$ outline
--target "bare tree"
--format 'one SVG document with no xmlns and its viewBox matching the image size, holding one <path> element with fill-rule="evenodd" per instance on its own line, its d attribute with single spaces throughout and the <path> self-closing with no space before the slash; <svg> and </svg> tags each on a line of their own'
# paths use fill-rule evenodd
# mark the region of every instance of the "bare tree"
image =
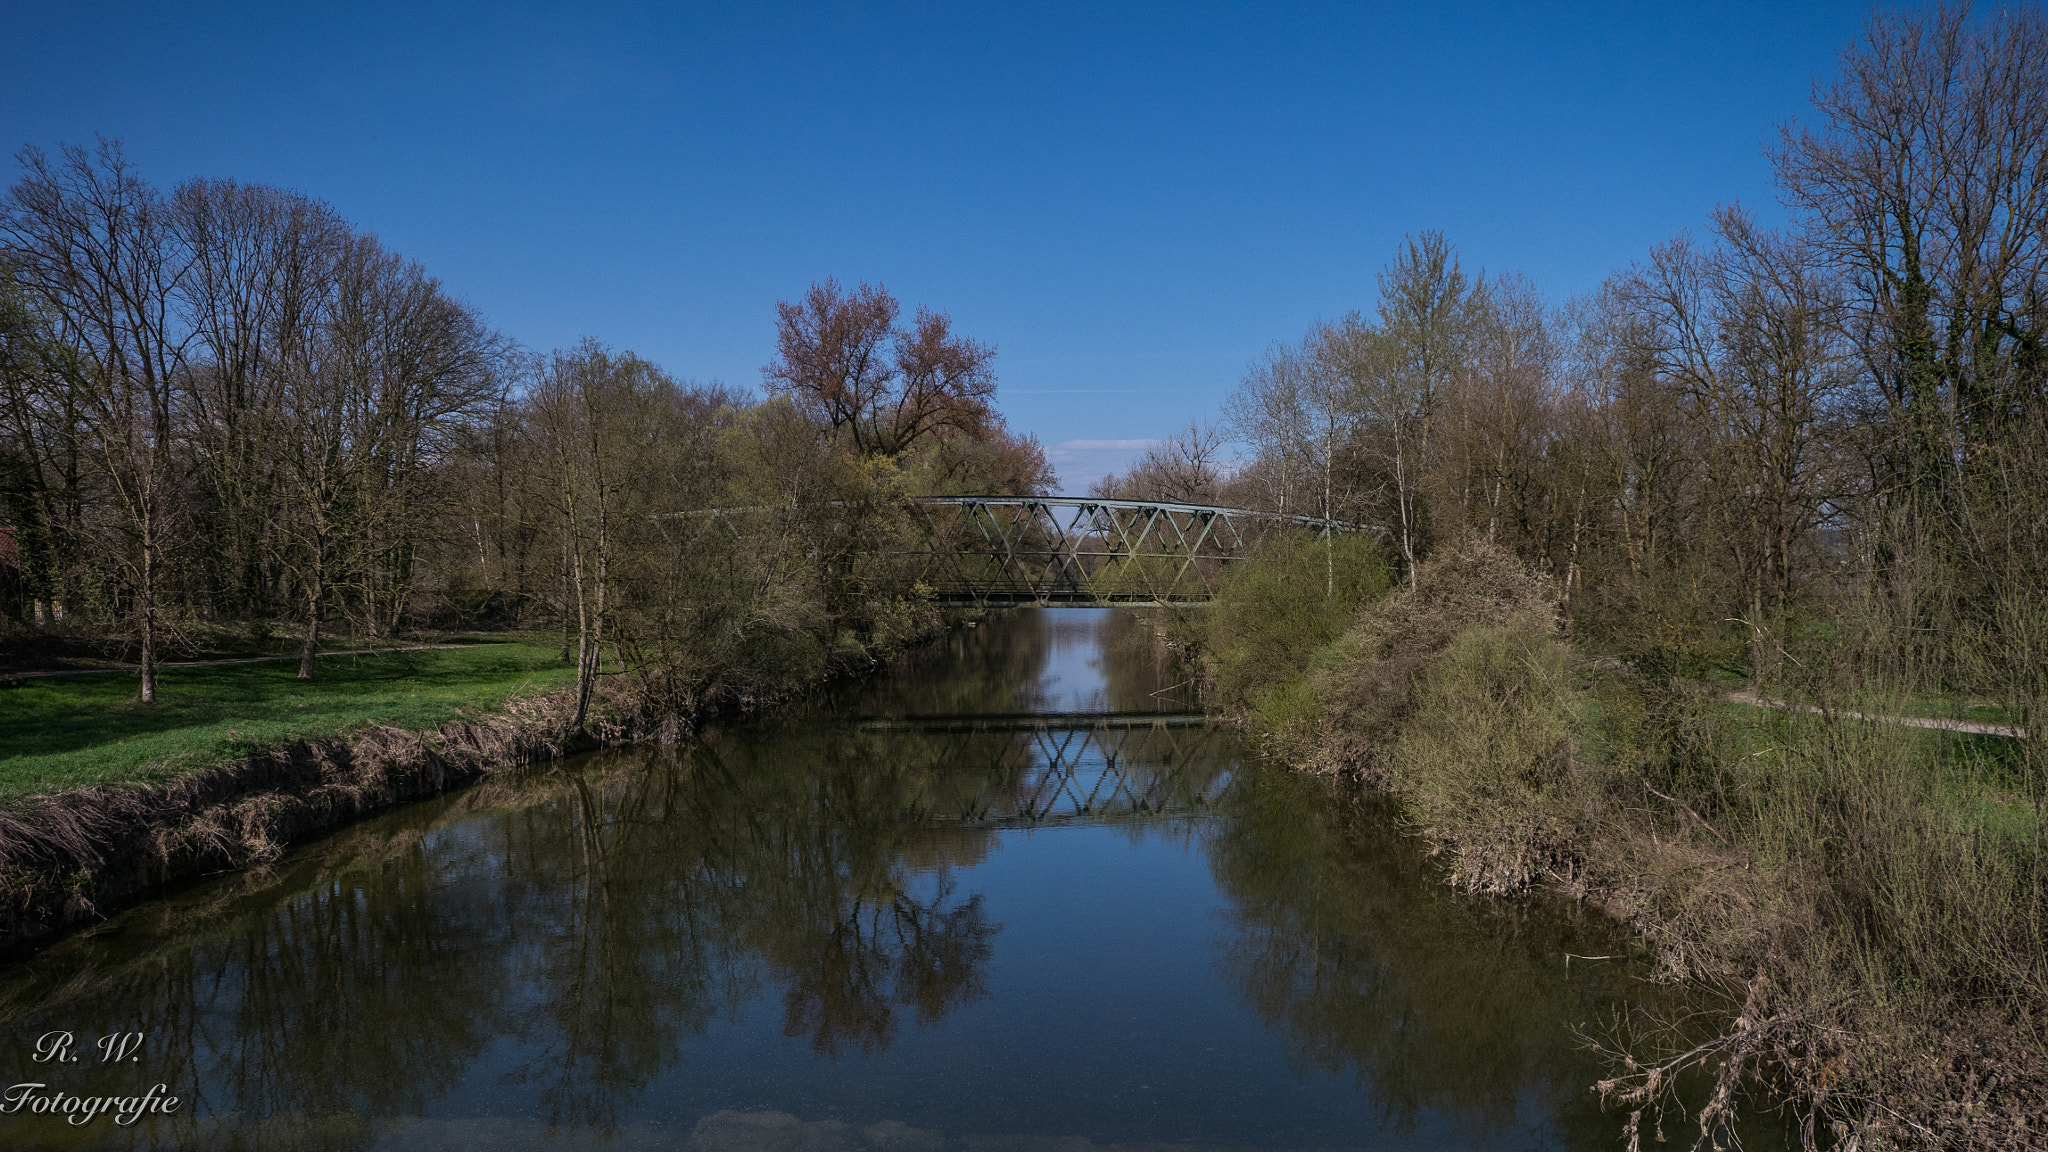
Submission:
<svg viewBox="0 0 2048 1152">
<path fill-rule="evenodd" d="M 863 284 L 848 294 L 831 278 L 811 286 L 800 303 L 778 302 L 778 358 L 762 370 L 770 391 L 790 397 L 798 406 L 836 431 L 844 431 L 862 456 L 898 456 L 943 428 L 978 434 L 989 424 L 994 393 L 993 348 L 952 333 L 949 316 L 920 308 L 910 329 L 895 325 L 901 306 L 882 286 Z"/>
<path fill-rule="evenodd" d="M 1240 474 L 1260 491 L 1259 505 L 1285 515 L 1294 513 L 1301 500 L 1301 491 L 1317 468 L 1312 429 L 1314 425 L 1311 368 L 1298 349 L 1275 344 L 1255 363 L 1223 405 L 1226 425 L 1237 438 L 1252 449 L 1252 460 Z"/>
<path fill-rule="evenodd" d="M 1892 505 L 1955 517 L 1976 463 L 2003 462 L 2003 434 L 2040 407 L 2043 379 L 2041 287 L 2048 275 L 2048 18 L 2038 6 L 2011 6 L 1975 18 L 1966 7 L 1872 14 L 1861 41 L 1844 52 L 1840 77 L 1814 91 L 1820 125 L 1787 127 L 1774 158 L 1778 179 L 1810 244 L 1849 280 L 1850 326 L 1869 378 L 1881 394 L 1890 435 L 1878 443 L 1879 490 Z M 1995 479 L 2002 500 L 2030 498 L 2027 482 L 2009 492 Z M 1965 530 L 1953 537 L 1981 551 Z"/>
<path fill-rule="evenodd" d="M 1169 438 L 1151 445 L 1126 474 L 1106 476 L 1095 484 L 1093 494 L 1102 497 L 1182 503 L 1208 503 L 1214 501 L 1225 477 L 1222 467 L 1223 432 L 1217 425 L 1192 421 Z"/>
<path fill-rule="evenodd" d="M 1852 379 L 1839 338 L 1840 303 L 1793 242 L 1759 231 L 1745 214 L 1731 209 L 1716 217 L 1723 246 L 1707 251 L 1683 237 L 1654 249 L 1648 266 L 1620 280 L 1622 298 L 1639 318 L 1628 330 L 1635 353 L 1677 401 L 1677 409 L 1688 422 L 1702 486 L 1697 531 L 1706 545 L 1728 552 L 1753 611 L 1784 602 L 1794 586 L 1793 551 L 1838 494 L 1833 479 L 1828 426 Z"/>
<path fill-rule="evenodd" d="M 1354 312 L 1334 324 L 1322 324 L 1312 331 L 1304 347 L 1310 368 L 1304 379 L 1315 423 L 1321 495 L 1320 514 L 1326 520 L 1340 519 L 1340 497 L 1347 495 L 1341 481 L 1359 473 L 1358 449 L 1362 423 L 1372 415 L 1368 399 L 1372 384 L 1382 373 L 1384 354 L 1380 335 Z M 1334 538 L 1325 530 L 1326 599 L 1335 598 Z M 1397 487 L 1406 475 L 1400 450 L 1405 441 L 1396 436 L 1394 462 Z"/>
<path fill-rule="evenodd" d="M 344 241 L 323 267 L 308 277 L 324 288 L 302 324 L 280 329 L 267 370 L 278 379 L 280 394 L 269 420 L 275 431 L 275 454 L 269 462 L 281 497 L 276 518 L 281 566 L 292 574 L 303 606 L 304 626 L 298 677 L 313 679 L 324 614 L 350 521 L 352 450 L 362 431 L 351 422 L 352 391 L 362 384 L 352 365 L 347 330 L 335 325 L 335 298 L 349 271 L 348 253 L 360 254 L 361 245 Z"/>
<path fill-rule="evenodd" d="M 334 366 L 350 378 L 346 389 L 351 501 L 346 563 L 352 601 L 367 632 L 380 635 L 397 628 L 411 599 L 419 563 L 454 503 L 440 464 L 460 450 L 464 428 L 487 413 L 501 391 L 509 346 L 467 306 L 451 297 L 420 266 L 386 250 L 372 237 L 358 236 L 344 253 L 327 329 Z"/>
<path fill-rule="evenodd" d="M 181 294 L 187 322 L 195 337 L 196 359 L 186 381 L 185 406 L 198 456 L 198 480 L 211 508 L 203 534 L 219 569 L 220 594 L 238 612 L 260 614 L 268 609 L 278 561 L 275 528 L 287 508 L 279 469 L 296 464 L 301 438 L 283 423 L 293 381 L 307 378 L 309 346 L 318 339 L 334 284 L 334 265 L 349 230 L 329 208 L 295 192 L 219 180 L 195 180 L 179 187 L 172 197 L 175 223 L 192 263 Z"/>
<path fill-rule="evenodd" d="M 635 492 L 644 491 L 656 474 L 655 458 L 662 441 L 662 415 L 674 405 L 675 384 L 651 364 L 628 353 L 617 354 L 590 339 L 573 349 L 551 355 L 526 400 L 530 433 L 546 463 L 547 499 L 565 550 L 577 628 L 577 701 L 571 726 L 581 727 L 587 715 L 614 611 L 615 572 Z"/>
<path fill-rule="evenodd" d="M 996 383 L 991 365 L 995 354 L 993 347 L 953 334 L 949 316 L 919 307 L 912 328 L 897 335 L 895 353 L 898 387 L 875 407 L 870 438 L 880 455 L 900 455 L 940 429 L 951 429 L 974 437 L 989 428 Z"/>
<path fill-rule="evenodd" d="M 1377 334 L 1355 313 L 1334 324 L 1317 324 L 1297 347 L 1275 346 L 1254 366 L 1224 409 L 1233 427 L 1255 450 L 1254 460 L 1241 471 L 1266 486 L 1278 511 L 1308 511 L 1327 520 L 1352 516 L 1360 469 L 1356 451 L 1360 396 L 1377 354 Z M 1336 595 L 1334 543 L 1325 542 L 1326 598 Z"/>
<path fill-rule="evenodd" d="M 141 699 L 155 702 L 157 652 L 162 627 L 159 606 L 170 554 L 177 545 L 183 490 L 179 456 L 177 399 L 192 334 L 179 315 L 178 294 L 190 266 L 161 197 L 136 175 L 117 144 L 102 140 L 95 152 L 67 146 L 56 161 L 33 147 L 18 156 L 25 174 L 8 197 L 3 225 L 8 259 L 20 283 L 45 306 L 67 355 L 62 358 L 67 404 L 81 446 L 106 494 L 105 508 L 113 515 L 104 533 L 87 533 L 135 589 L 130 612 L 141 646 Z"/>
<path fill-rule="evenodd" d="M 1379 279 L 1378 324 L 1371 355 L 1351 354 L 1345 362 L 1358 382 L 1360 404 L 1392 469 L 1397 532 L 1412 584 L 1427 529 L 1423 518 L 1436 461 L 1433 456 L 1443 397 L 1470 355 L 1470 344 L 1484 307 L 1484 287 L 1464 275 L 1456 255 L 1440 232 L 1426 232 L 1410 237 Z M 1346 347 L 1364 343 L 1351 339 Z"/>
<path fill-rule="evenodd" d="M 1526 276 L 1495 277 L 1478 306 L 1467 360 L 1453 376 L 1445 399 L 1444 462 L 1447 473 L 1440 497 L 1447 519 L 1453 516 L 1483 527 L 1488 540 L 1500 540 L 1510 517 L 1528 518 L 1532 471 L 1544 457 L 1560 353 L 1547 306 Z"/>
</svg>

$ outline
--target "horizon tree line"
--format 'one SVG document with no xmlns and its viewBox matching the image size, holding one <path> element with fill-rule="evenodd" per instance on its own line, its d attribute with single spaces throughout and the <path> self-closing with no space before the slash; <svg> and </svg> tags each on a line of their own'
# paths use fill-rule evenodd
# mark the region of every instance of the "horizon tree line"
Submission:
<svg viewBox="0 0 2048 1152">
<path fill-rule="evenodd" d="M 165 193 L 143 180 L 115 141 L 24 152 L 20 177 L 0 202 L 0 628 L 89 638 L 140 655 L 142 701 L 153 702 L 161 653 L 194 646 L 199 628 L 241 627 L 263 639 L 276 627 L 300 636 L 300 676 L 311 679 L 325 630 L 381 638 L 425 626 L 557 624 L 578 668 L 580 724 L 605 655 L 678 693 L 764 691 L 840 650 L 887 642 L 920 626 L 886 571 L 881 542 L 904 527 L 903 497 L 936 492 L 1043 490 L 1051 476 L 1037 441 L 1010 433 L 994 408 L 993 348 L 955 333 L 947 315 L 920 307 L 908 325 L 885 288 L 825 281 L 780 309 L 777 360 L 764 369 L 765 399 L 721 384 L 697 385 L 593 339 L 538 356 L 498 332 L 429 273 L 304 193 L 224 180 L 193 179 Z M 763 510 L 739 518 L 684 515 L 722 507 Z"/>
<path fill-rule="evenodd" d="M 1194 423 L 1125 472 L 1097 483 L 1097 494 L 1219 502 L 1376 524 L 1407 574 L 1442 541 L 1472 531 L 1511 547 L 1554 577 L 1571 626 L 1622 641 L 1711 646 L 1732 622 L 1752 633 L 1852 587 L 1877 587 L 1924 628 L 1997 627 L 2018 617 L 2048 571 L 2048 23 L 2039 7 L 2012 7 L 1973 17 L 1965 7 L 1875 14 L 1834 80 L 1815 88 L 1815 123 L 1786 125 L 1769 153 L 1789 223 L 1768 229 L 1738 204 L 1717 209 L 1699 234 L 1682 231 L 1584 297 L 1553 304 L 1526 277 L 1470 272 L 1442 232 L 1411 234 L 1378 277 L 1378 300 L 1267 350 L 1223 406 L 1221 425 Z M 1229 438 L 1249 449 L 1235 467 L 1221 455 Z"/>
</svg>

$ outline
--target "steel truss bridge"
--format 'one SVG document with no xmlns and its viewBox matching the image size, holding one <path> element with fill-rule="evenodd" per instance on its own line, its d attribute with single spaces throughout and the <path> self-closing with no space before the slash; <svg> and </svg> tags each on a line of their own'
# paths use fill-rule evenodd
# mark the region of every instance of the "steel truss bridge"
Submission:
<svg viewBox="0 0 2048 1152">
<path fill-rule="evenodd" d="M 915 564 L 915 586 L 939 604 L 951 606 L 1202 606 L 1214 601 L 1227 566 L 1274 531 L 1290 529 L 1318 533 L 1376 531 L 1346 522 L 1203 505 L 1071 497 L 930 497 L 914 501 L 927 546 L 905 554 Z"/>
<path fill-rule="evenodd" d="M 1213 810 L 1230 792 L 1236 760 L 1230 734 L 1209 725 L 1201 713 L 1045 714 L 926 716 L 860 722 L 863 732 L 917 733 L 949 742 L 946 760 L 981 785 L 923 813 L 928 820 L 977 826 L 1031 827 L 1078 822 L 1096 823 L 1197 815 Z"/>
</svg>

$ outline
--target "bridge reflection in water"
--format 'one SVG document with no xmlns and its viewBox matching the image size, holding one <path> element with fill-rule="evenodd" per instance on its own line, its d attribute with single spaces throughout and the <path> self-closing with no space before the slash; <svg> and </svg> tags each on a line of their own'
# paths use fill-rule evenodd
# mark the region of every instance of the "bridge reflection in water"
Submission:
<svg viewBox="0 0 2048 1152">
<path fill-rule="evenodd" d="M 998 827 L 1143 819 L 1207 812 L 1226 797 L 1233 779 L 1234 745 L 1199 712 L 939 714 L 862 721 L 861 732 L 916 733 L 944 747 L 943 757 L 963 777 L 980 786 L 951 794 L 946 802 L 920 814 L 926 820 Z"/>
</svg>

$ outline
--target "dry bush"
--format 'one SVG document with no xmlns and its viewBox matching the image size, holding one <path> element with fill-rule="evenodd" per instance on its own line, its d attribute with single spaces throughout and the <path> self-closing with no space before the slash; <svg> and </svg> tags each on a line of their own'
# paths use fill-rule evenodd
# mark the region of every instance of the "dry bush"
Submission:
<svg viewBox="0 0 2048 1152">
<path fill-rule="evenodd" d="M 1412 586 L 1367 607 L 1355 628 L 1340 641 L 1314 686 L 1326 720 L 1316 745 L 1317 758 L 1324 766 L 1367 776 L 1403 799 L 1416 826 L 1447 859 L 1451 883 L 1467 890 L 1497 893 L 1523 890 L 1542 880 L 1582 888 L 1587 829 L 1599 819 L 1606 769 L 1577 757 L 1577 685 L 1570 652 L 1557 637 L 1557 606 L 1550 583 L 1509 552 L 1473 534 L 1440 552 L 1419 568 Z"/>
<path fill-rule="evenodd" d="M 1557 602 L 1548 580 L 1527 567 L 1511 553 L 1473 534 L 1445 547 L 1418 568 L 1413 586 L 1367 606 L 1355 628 L 1340 640 L 1313 688 L 1328 722 L 1309 758 L 1323 768 L 1364 775 L 1384 781 L 1385 757 L 1397 727 L 1413 713 L 1416 694 L 1429 668 L 1468 626 L 1484 625 L 1514 636 L 1549 637 L 1557 630 Z"/>
<path fill-rule="evenodd" d="M 1638 682 L 1636 714 L 1610 706 L 1602 724 L 1643 803 L 1615 796 L 1594 867 L 1607 902 L 1654 943 L 1666 974 L 1748 986 L 1742 1012 L 1724 1033 L 1689 1047 L 1636 1046 L 1606 1090 L 1611 1101 L 1654 1110 L 1679 1067 L 1712 1068 L 1719 1100 L 1750 1076 L 1794 1109 L 1808 1142 L 1891 1148 L 2040 1148 L 2048 1105 L 2048 954 L 2043 927 L 2042 745 L 2032 727 L 2024 739 L 1956 736 L 1892 722 L 1970 685 L 2002 703 L 2010 717 L 2035 715 L 2041 610 L 2009 609 L 1997 634 L 1977 638 L 1945 630 L 1935 650 L 1914 606 L 1860 598 L 1828 634 L 1787 652 L 1765 694 L 1809 698 L 1818 711 L 1736 712 L 1720 694 Z M 1695 1111 L 1703 1140 L 1712 1142 L 1723 1117 Z"/>
<path fill-rule="evenodd" d="M 1574 741 L 1574 678 L 1567 649 L 1549 635 L 1483 623 L 1467 626 L 1419 677 L 1412 694 L 1412 715 L 1383 757 L 1389 785 L 1406 800 L 1415 821 L 1437 851 L 1448 856 L 1450 882 L 1463 889 L 1491 893 L 1517 892 L 1546 879 L 1565 885 L 1577 884 L 1584 869 L 1586 829 L 1598 820 L 1599 768 L 1576 759 Z"/>
</svg>

